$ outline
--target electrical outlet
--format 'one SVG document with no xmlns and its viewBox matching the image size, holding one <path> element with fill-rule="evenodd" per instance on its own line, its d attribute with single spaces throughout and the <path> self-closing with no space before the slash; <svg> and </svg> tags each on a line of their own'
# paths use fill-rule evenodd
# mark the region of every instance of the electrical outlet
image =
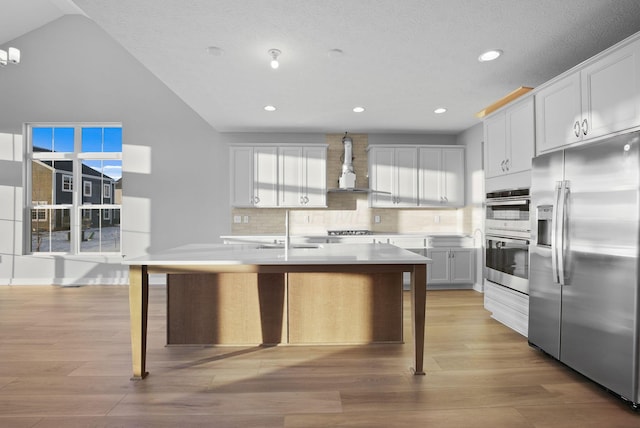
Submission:
<svg viewBox="0 0 640 428">
<path fill-rule="evenodd" d="M 309 224 L 310 222 L 310 217 L 311 216 L 308 215 L 304 216 L 304 222 L 305 224 Z"/>
<path fill-rule="evenodd" d="M 237 223 L 242 223 L 242 217 L 239 215 L 235 215 L 233 218 L 233 223 L 239 224 Z"/>
<path fill-rule="evenodd" d="M 375 215 L 374 218 L 374 223 L 380 223 L 381 221 L 381 217 L 379 215 Z"/>
<path fill-rule="evenodd" d="M 439 215 L 435 215 L 434 218 L 434 223 L 440 223 L 440 217 Z"/>
<path fill-rule="evenodd" d="M 243 223 L 247 224 L 248 222 L 249 224 L 249 216 L 247 215 L 245 215 L 243 219 Z"/>
</svg>

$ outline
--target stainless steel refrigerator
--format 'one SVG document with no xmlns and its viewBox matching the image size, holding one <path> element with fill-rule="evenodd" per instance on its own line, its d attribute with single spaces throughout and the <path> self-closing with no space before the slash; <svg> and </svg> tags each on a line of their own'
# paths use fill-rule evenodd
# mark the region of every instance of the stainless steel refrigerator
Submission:
<svg viewBox="0 0 640 428">
<path fill-rule="evenodd" d="M 533 159 L 531 196 L 532 216 L 532 236 L 530 250 L 529 298 L 530 304 L 528 339 L 530 344 L 541 349 L 570 367 L 627 400 L 637 408 L 640 401 L 639 388 L 639 249 L 640 133 L 636 132 L 613 137 L 606 140 L 539 156 Z"/>
</svg>

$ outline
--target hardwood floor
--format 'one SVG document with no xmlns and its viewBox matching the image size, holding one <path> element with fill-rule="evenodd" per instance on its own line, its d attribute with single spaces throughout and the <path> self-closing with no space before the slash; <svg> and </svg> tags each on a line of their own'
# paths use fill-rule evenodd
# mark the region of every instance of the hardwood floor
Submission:
<svg viewBox="0 0 640 428">
<path fill-rule="evenodd" d="M 129 381 L 131 370 L 128 316 L 128 290 L 125 286 L 79 287 L 0 287 L 0 427 L 330 427 L 640 427 L 640 415 L 584 378 L 528 346 L 525 338 L 491 319 L 482 304 L 482 295 L 473 291 L 427 291 L 426 376 L 412 376 L 408 370 L 412 356 L 409 319 L 405 318 L 405 345 L 241 347 L 166 346 L 166 302 L 165 287 L 151 286 L 149 315 L 148 378 L 138 382 Z"/>
</svg>

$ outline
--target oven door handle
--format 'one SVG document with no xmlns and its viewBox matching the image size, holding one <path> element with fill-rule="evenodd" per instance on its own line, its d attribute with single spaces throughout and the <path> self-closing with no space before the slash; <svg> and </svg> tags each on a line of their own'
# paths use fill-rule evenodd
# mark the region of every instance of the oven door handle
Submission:
<svg viewBox="0 0 640 428">
<path fill-rule="evenodd" d="M 490 200 L 486 202 L 487 207 L 488 206 L 514 206 L 525 205 L 529 204 L 529 200 L 525 200 L 519 199 L 517 200 Z"/>
<path fill-rule="evenodd" d="M 529 240 L 523 239 L 507 238 L 502 236 L 492 235 L 485 235 L 486 240 L 492 240 L 496 241 L 514 243 L 524 245 L 526 246 L 529 245 Z"/>
</svg>

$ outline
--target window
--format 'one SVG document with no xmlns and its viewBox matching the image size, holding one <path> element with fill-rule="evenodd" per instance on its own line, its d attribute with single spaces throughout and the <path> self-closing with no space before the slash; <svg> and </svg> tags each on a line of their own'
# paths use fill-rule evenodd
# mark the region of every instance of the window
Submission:
<svg viewBox="0 0 640 428">
<path fill-rule="evenodd" d="M 91 197 L 92 195 L 92 184 L 90 181 L 86 180 L 83 183 L 83 196 L 87 197 Z"/>
<path fill-rule="evenodd" d="M 62 175 L 62 190 L 68 192 L 72 192 L 73 188 L 72 184 L 73 182 L 73 177 L 69 175 Z"/>
<path fill-rule="evenodd" d="M 103 194 L 103 198 L 106 199 L 111 199 L 111 184 L 104 184 Z"/>
<path fill-rule="evenodd" d="M 47 209 L 42 208 L 38 208 L 38 206 L 47 204 L 47 201 L 34 201 L 34 208 L 31 212 L 31 217 L 32 221 L 39 221 L 37 222 L 47 221 L 48 216 L 47 215 Z"/>
<path fill-rule="evenodd" d="M 28 150 L 29 161 L 25 162 L 28 180 L 26 188 L 27 214 L 29 218 L 30 243 L 26 247 L 33 253 L 64 253 L 68 254 L 91 253 L 119 253 L 121 249 L 120 238 L 121 205 L 113 203 L 112 194 L 115 183 L 122 186 L 122 130 L 120 124 L 72 125 L 28 124 L 27 128 Z M 73 185 L 73 181 L 83 184 L 76 189 Z"/>
</svg>

